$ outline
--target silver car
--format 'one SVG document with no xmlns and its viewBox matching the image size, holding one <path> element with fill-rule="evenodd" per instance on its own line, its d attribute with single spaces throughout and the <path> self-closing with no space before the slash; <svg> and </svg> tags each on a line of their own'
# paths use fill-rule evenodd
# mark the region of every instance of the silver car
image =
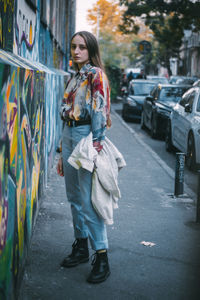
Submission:
<svg viewBox="0 0 200 300">
<path fill-rule="evenodd" d="M 189 169 L 196 169 L 197 166 L 200 166 L 200 87 L 193 87 L 188 90 L 182 97 L 180 101 L 175 105 L 171 113 L 167 128 L 166 141 L 166 150 L 170 151 L 175 147 L 180 151 L 186 154 L 186 164 Z"/>
</svg>

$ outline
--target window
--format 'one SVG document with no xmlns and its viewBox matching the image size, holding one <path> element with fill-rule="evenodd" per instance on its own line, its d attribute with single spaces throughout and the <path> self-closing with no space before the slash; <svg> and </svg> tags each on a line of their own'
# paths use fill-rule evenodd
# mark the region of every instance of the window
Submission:
<svg viewBox="0 0 200 300">
<path fill-rule="evenodd" d="M 186 104 L 189 104 L 192 109 L 192 106 L 194 101 L 195 95 L 195 91 L 190 92 L 192 93 L 188 93 L 184 95 L 184 97 L 180 100 L 179 104 L 184 107 L 185 107 Z"/>
<path fill-rule="evenodd" d="M 190 96 L 189 94 L 188 101 L 188 102 L 191 108 L 192 108 L 195 97 L 195 96 L 196 95 L 194 91 Z"/>
<path fill-rule="evenodd" d="M 184 95 L 184 98 L 183 96 L 179 103 L 181 106 L 185 107 L 185 105 L 187 101 L 188 95 Z"/>
<path fill-rule="evenodd" d="M 139 96 L 144 96 L 150 94 L 150 93 L 154 86 L 154 84 L 141 83 L 134 82 L 132 87 L 133 91 L 133 94 Z"/>
<path fill-rule="evenodd" d="M 186 90 L 188 88 L 176 87 L 165 87 L 164 89 L 163 87 L 160 93 L 159 99 L 162 101 L 170 101 L 177 102 L 179 101 Z"/>
<path fill-rule="evenodd" d="M 200 94 L 197 102 L 197 112 L 200 112 Z"/>
</svg>

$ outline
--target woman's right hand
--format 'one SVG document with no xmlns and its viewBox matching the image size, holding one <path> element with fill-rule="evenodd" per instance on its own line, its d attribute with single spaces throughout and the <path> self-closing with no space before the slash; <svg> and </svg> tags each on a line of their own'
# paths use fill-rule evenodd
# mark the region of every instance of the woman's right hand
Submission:
<svg viewBox="0 0 200 300">
<path fill-rule="evenodd" d="M 63 177 L 64 176 L 63 163 L 62 158 L 59 158 L 57 166 L 57 174 Z"/>
</svg>

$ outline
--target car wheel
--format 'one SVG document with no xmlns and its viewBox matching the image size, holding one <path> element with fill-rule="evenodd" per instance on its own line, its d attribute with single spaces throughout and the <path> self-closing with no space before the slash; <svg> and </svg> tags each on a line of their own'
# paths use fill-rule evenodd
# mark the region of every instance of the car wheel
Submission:
<svg viewBox="0 0 200 300">
<path fill-rule="evenodd" d="M 151 125 L 151 129 L 150 133 L 152 138 L 156 138 L 157 136 L 157 122 L 155 116 L 155 115 L 152 116 Z"/>
<path fill-rule="evenodd" d="M 171 152 L 173 151 L 172 139 L 171 132 L 171 126 L 170 122 L 168 122 L 166 131 L 165 140 L 165 145 L 166 151 Z"/>
<path fill-rule="evenodd" d="M 195 170 L 196 166 L 196 159 L 195 146 L 194 137 L 192 133 L 190 133 L 188 139 L 187 153 L 186 158 L 186 163 L 187 167 L 191 170 Z"/>
<path fill-rule="evenodd" d="M 141 117 L 141 129 L 145 130 L 144 129 L 146 128 L 144 120 L 144 112 L 142 112 Z"/>
</svg>

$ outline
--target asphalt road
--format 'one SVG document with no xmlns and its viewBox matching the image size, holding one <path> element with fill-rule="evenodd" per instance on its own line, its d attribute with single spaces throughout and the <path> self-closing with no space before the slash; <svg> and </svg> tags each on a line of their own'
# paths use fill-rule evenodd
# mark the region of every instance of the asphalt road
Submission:
<svg viewBox="0 0 200 300">
<path fill-rule="evenodd" d="M 141 139 L 157 153 L 162 160 L 166 162 L 169 167 L 173 170 L 175 170 L 176 161 L 176 157 L 175 152 L 171 153 L 167 152 L 165 149 L 165 144 L 164 140 L 158 139 L 152 139 L 149 134 L 148 130 L 142 130 L 140 126 L 140 123 L 134 122 L 127 122 L 128 125 L 139 135 Z M 195 194 L 197 194 L 198 186 L 198 176 L 197 172 L 193 172 L 187 169 L 186 165 L 185 168 L 184 177 L 184 181 Z M 121 112 L 122 104 L 120 103 L 114 103 L 116 104 L 112 104 L 112 109 L 114 109 L 121 117 Z"/>
</svg>

